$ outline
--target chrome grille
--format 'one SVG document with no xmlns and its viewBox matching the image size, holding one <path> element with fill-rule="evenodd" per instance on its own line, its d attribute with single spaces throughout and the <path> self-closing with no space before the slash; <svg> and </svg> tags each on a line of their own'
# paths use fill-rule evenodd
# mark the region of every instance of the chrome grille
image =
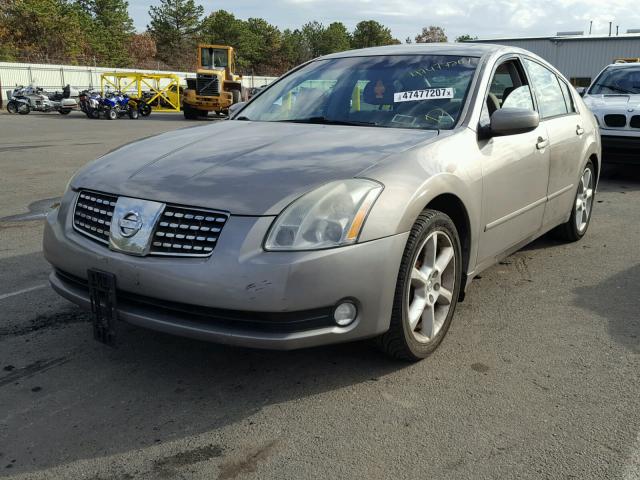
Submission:
<svg viewBox="0 0 640 480">
<path fill-rule="evenodd" d="M 87 191 L 81 191 L 77 198 L 74 211 L 73 226 L 75 229 L 84 235 L 105 244 L 109 244 L 110 227 L 114 209 L 117 201 L 117 197 L 105 194 Z"/>
<path fill-rule="evenodd" d="M 210 256 L 218 241 L 220 233 L 228 218 L 227 213 L 167 205 L 157 224 L 153 235 L 150 253 L 152 255 L 185 256 Z"/>
<path fill-rule="evenodd" d="M 211 255 L 218 241 L 221 231 L 229 216 L 226 212 L 214 211 L 167 204 L 153 231 L 149 255 L 162 256 L 207 257 Z M 113 195 L 83 190 L 78 193 L 73 216 L 73 226 L 76 231 L 98 242 L 109 245 L 111 219 L 119 197 Z"/>
<path fill-rule="evenodd" d="M 207 96 L 216 95 L 216 96 L 220 94 L 220 90 L 219 77 L 216 75 L 206 75 L 202 74 L 197 76 L 196 83 L 197 81 L 197 87 L 196 91 L 198 95 L 202 95 Z"/>
</svg>

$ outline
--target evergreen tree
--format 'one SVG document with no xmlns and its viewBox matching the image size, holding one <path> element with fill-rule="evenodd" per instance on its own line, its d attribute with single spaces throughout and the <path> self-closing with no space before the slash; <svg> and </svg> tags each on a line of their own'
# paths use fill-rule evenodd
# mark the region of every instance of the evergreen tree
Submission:
<svg viewBox="0 0 640 480">
<path fill-rule="evenodd" d="M 192 0 L 161 0 L 159 5 L 150 7 L 149 14 L 151 21 L 147 28 L 149 32 L 155 40 L 159 59 L 168 64 L 180 68 L 193 68 L 194 64 L 196 39 L 200 31 L 201 19 L 204 13 L 203 7 Z"/>
<path fill-rule="evenodd" d="M 128 12 L 128 2 L 124 0 L 92 0 L 83 2 L 89 5 L 89 10 L 93 19 L 92 31 L 94 35 L 93 42 L 93 49 L 102 64 L 117 67 L 128 67 L 131 61 L 129 54 L 129 40 L 134 31 L 133 22 Z"/>
<path fill-rule="evenodd" d="M 366 48 L 370 47 L 388 45 L 400 43 L 397 39 L 394 39 L 389 28 L 388 28 L 376 21 L 373 20 L 361 21 L 357 24 L 352 36 L 352 48 Z"/>
</svg>

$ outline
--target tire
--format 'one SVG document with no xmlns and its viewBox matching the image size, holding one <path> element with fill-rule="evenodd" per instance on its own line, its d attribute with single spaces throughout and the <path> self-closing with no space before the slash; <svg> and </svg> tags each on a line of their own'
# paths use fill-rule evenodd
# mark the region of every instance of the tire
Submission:
<svg viewBox="0 0 640 480">
<path fill-rule="evenodd" d="M 200 111 L 193 108 L 189 105 L 188 104 L 184 104 L 184 108 L 183 112 L 185 119 L 194 120 L 198 118 L 198 113 Z"/>
<path fill-rule="evenodd" d="M 17 102 L 13 101 L 9 101 L 7 104 L 7 109 L 8 113 L 13 114 L 17 114 L 18 112 L 18 106 Z"/>
<path fill-rule="evenodd" d="M 111 109 L 107 111 L 106 114 L 107 119 L 112 120 L 114 120 L 118 118 L 118 113 L 113 109 Z"/>
<path fill-rule="evenodd" d="M 59 112 L 61 115 L 68 115 L 71 111 L 71 109 L 63 109 L 59 110 Z"/>
<path fill-rule="evenodd" d="M 426 209 L 419 215 L 409 235 L 399 270 L 389 330 L 376 339 L 377 346 L 385 353 L 396 360 L 417 361 L 425 358 L 437 348 L 448 331 L 459 297 L 462 279 L 462 257 L 459 237 L 455 225 L 447 215 L 439 211 Z M 434 246 L 436 250 L 435 263 L 426 259 L 427 253 L 433 251 Z M 428 263 L 445 265 L 445 268 L 430 268 Z M 423 311 L 419 307 L 420 299 L 424 299 L 426 305 Z M 413 327 L 410 322 L 410 317 L 417 318 Z M 421 273 L 414 277 L 414 266 Z M 423 295 L 417 295 L 418 288 L 423 289 Z M 425 323 L 427 318 L 432 318 L 433 322 Z M 433 312 L 432 316 L 428 315 L 429 311 Z"/>
<path fill-rule="evenodd" d="M 241 98 L 242 96 L 240 91 L 238 90 L 232 90 L 232 104 L 234 104 L 238 103 L 242 101 Z"/>
<path fill-rule="evenodd" d="M 595 168 L 592 161 L 589 159 L 580 177 L 569 220 L 565 223 L 555 228 L 552 233 L 556 239 L 566 242 L 574 242 L 580 240 L 587 232 L 592 214 L 595 197 Z M 580 221 L 578 221 L 578 215 L 580 215 Z M 588 185 L 583 184 L 587 181 Z"/>
<path fill-rule="evenodd" d="M 131 108 L 129 111 L 129 115 L 130 119 L 135 120 L 137 120 L 139 117 L 139 111 L 135 108 Z"/>
<path fill-rule="evenodd" d="M 23 105 L 18 104 L 18 114 L 23 115 L 27 115 L 30 113 L 31 109 L 29 105 L 27 104 L 21 104 Z"/>
<path fill-rule="evenodd" d="M 143 101 L 141 101 L 138 108 L 139 112 L 139 113 L 142 117 L 146 117 L 150 115 L 152 110 L 150 105 Z"/>
</svg>

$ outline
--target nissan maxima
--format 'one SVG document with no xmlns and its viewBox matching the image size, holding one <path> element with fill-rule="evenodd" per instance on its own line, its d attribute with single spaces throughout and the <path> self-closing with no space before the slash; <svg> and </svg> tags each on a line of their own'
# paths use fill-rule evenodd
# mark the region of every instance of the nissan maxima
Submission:
<svg viewBox="0 0 640 480">
<path fill-rule="evenodd" d="M 101 341 L 113 343 L 120 321 L 172 334 L 249 347 L 289 349 L 371 338 L 392 358 L 422 360 L 439 345 L 450 326 L 455 309 L 475 275 L 549 230 L 564 241 L 578 241 L 588 230 L 599 173 L 601 149 L 597 125 L 579 95 L 553 66 L 527 51 L 503 46 L 463 44 L 390 46 L 337 53 L 310 61 L 289 72 L 234 112 L 230 120 L 183 129 L 128 144 L 83 167 L 71 180 L 59 208 L 47 216 L 43 251 L 53 267 L 50 284 L 62 296 L 92 311 L 94 336 Z"/>
</svg>

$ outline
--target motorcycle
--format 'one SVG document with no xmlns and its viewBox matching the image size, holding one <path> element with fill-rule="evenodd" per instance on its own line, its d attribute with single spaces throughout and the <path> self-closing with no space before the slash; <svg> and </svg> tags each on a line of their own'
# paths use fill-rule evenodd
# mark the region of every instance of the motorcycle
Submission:
<svg viewBox="0 0 640 480">
<path fill-rule="evenodd" d="M 7 110 L 9 113 L 26 115 L 32 111 L 47 112 L 56 111 L 63 115 L 69 114 L 72 110 L 77 108 L 78 103 L 74 97 L 77 96 L 77 92 L 71 89 L 70 85 L 66 85 L 61 92 L 47 93 L 41 88 L 30 85 L 26 87 L 22 86 L 16 87 L 13 91 L 7 104 Z"/>
<path fill-rule="evenodd" d="M 85 90 L 80 92 L 79 99 L 79 106 L 81 110 L 85 113 L 88 118 L 93 119 L 97 119 L 100 117 L 102 101 L 102 98 L 99 92 L 92 90 Z"/>
</svg>

